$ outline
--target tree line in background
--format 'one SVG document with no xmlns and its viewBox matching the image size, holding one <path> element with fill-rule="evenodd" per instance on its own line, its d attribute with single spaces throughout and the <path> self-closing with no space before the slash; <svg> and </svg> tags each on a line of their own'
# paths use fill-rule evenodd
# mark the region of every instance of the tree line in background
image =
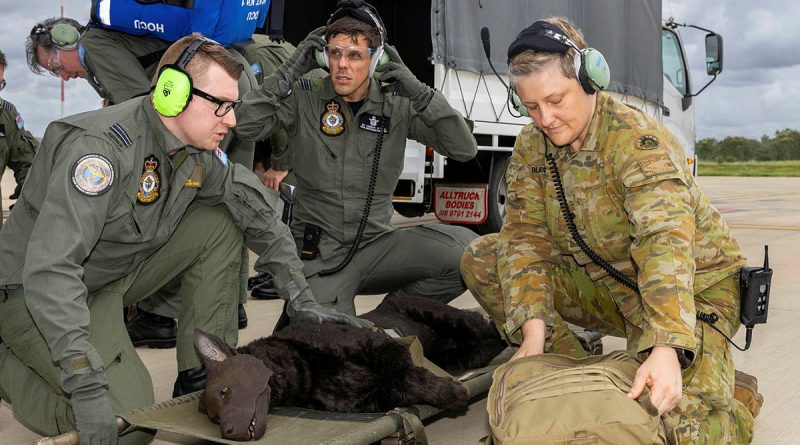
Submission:
<svg viewBox="0 0 800 445">
<path fill-rule="evenodd" d="M 777 131 L 773 137 L 763 135 L 760 141 L 738 136 L 729 136 L 720 141 L 713 138 L 708 138 L 698 141 L 696 145 L 696 155 L 702 161 L 731 162 L 754 161 L 771 161 L 800 160 L 800 131 L 787 129 Z"/>
</svg>

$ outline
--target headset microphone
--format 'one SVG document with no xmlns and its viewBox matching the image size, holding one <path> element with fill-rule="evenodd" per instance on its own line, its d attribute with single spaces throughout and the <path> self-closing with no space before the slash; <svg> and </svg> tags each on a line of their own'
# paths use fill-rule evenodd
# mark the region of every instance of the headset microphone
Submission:
<svg viewBox="0 0 800 445">
<path fill-rule="evenodd" d="M 508 92 L 508 96 L 513 96 L 506 99 L 506 105 L 509 110 L 509 113 L 514 117 L 528 117 L 527 111 L 522 107 L 523 112 L 517 106 L 517 102 L 514 103 L 516 110 L 520 115 L 515 115 L 510 106 L 509 105 L 509 100 L 513 101 L 512 97 L 517 96 L 495 69 L 491 60 L 490 41 L 490 35 L 488 27 L 481 27 L 481 38 L 483 45 L 484 52 L 490 67 L 498 79 Z"/>
</svg>

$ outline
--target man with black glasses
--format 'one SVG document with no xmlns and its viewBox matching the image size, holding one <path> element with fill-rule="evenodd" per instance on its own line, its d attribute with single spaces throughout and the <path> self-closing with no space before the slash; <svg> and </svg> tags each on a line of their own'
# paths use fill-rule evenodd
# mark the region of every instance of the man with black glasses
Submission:
<svg viewBox="0 0 800 445">
<path fill-rule="evenodd" d="M 350 317 L 326 311 L 313 301 L 290 233 L 276 212 L 278 193 L 266 188 L 250 170 L 229 161 L 218 145 L 237 120 L 232 110 L 238 103 L 237 80 L 243 68 L 225 49 L 195 34 L 173 44 L 163 57 L 153 93 L 113 107 L 71 116 L 49 125 L 21 198 L 26 204 L 14 210 L 0 235 L 0 395 L 11 403 L 17 417 L 40 434 L 52 435 L 77 427 L 82 443 L 117 443 L 115 413 L 150 405 L 154 398 L 150 376 L 135 351 L 122 323 L 122 307 L 140 300 L 169 282 L 180 281 L 181 293 L 177 343 L 178 376 L 174 389 L 175 396 L 205 388 L 205 375 L 192 345 L 194 328 L 218 335 L 233 347 L 237 341 L 237 307 L 242 243 L 260 255 L 257 267 L 274 275 L 279 293 L 307 320 L 349 321 Z M 129 444 L 149 443 L 153 432 L 137 431 L 121 435 L 118 442 Z"/>
</svg>

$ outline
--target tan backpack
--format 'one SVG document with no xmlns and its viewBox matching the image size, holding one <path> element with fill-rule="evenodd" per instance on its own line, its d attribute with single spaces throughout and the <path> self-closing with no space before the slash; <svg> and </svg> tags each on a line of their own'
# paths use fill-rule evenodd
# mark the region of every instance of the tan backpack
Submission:
<svg viewBox="0 0 800 445">
<path fill-rule="evenodd" d="M 487 402 L 492 435 L 486 443 L 501 445 L 550 445 L 641 444 L 678 445 L 674 429 L 677 424 L 677 415 L 671 414 L 659 418 L 656 408 L 650 403 L 647 391 L 636 401 L 626 397 L 639 364 L 623 351 L 617 351 L 606 355 L 577 359 L 555 354 L 545 354 L 519 359 L 502 365 L 495 371 Z"/>
</svg>

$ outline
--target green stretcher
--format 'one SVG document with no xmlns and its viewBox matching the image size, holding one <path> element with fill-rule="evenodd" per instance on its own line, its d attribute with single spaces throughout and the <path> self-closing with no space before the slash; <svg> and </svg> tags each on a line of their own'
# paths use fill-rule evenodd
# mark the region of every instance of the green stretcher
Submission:
<svg viewBox="0 0 800 445">
<path fill-rule="evenodd" d="M 398 443 L 405 445 L 428 445 L 422 421 L 443 411 L 426 405 L 415 405 L 407 408 L 398 408 L 386 413 L 339 413 L 291 407 L 275 407 L 269 411 L 266 433 L 260 440 L 245 442 L 249 444 L 312 445 L 368 445 L 394 435 L 398 438 Z M 246 443 L 220 438 L 219 427 L 198 411 L 198 402 L 202 393 L 198 392 L 158 403 L 150 407 L 120 414 L 122 430 L 128 427 L 151 429 L 175 433 L 222 444 L 239 444 Z M 514 353 L 508 347 L 486 367 L 457 373 L 455 378 L 465 386 L 472 400 L 485 396 L 491 385 L 493 371 Z M 409 348 L 415 363 L 425 367 L 436 375 L 450 375 L 423 357 L 421 347 L 416 339 L 411 339 Z M 77 434 L 73 432 L 51 438 L 40 439 L 34 445 L 77 445 Z"/>
</svg>

